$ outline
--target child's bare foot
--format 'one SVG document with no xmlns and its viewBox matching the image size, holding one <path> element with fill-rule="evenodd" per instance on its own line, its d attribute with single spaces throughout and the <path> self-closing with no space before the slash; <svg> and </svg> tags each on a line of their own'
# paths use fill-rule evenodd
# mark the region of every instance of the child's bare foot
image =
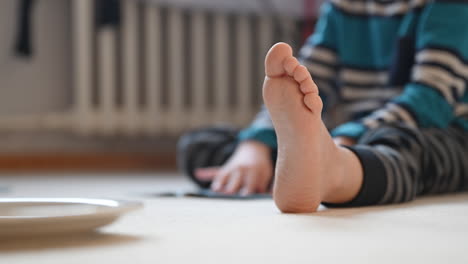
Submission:
<svg viewBox="0 0 468 264">
<path fill-rule="evenodd" d="M 318 94 L 318 88 L 314 83 L 307 69 L 299 63 L 292 55 L 292 49 L 286 43 L 278 43 L 271 48 L 267 55 L 265 63 L 266 71 L 266 76 L 263 88 L 263 97 L 272 119 L 278 139 L 278 156 L 276 165 L 274 195 L 275 201 L 279 209 L 284 212 L 315 212 L 321 201 L 334 202 L 345 202 L 350 200 L 358 193 L 362 179 L 362 172 L 357 158 L 348 150 L 336 146 L 321 119 L 322 102 Z M 350 165 L 359 176 L 358 181 L 348 182 L 344 172 Z"/>
</svg>

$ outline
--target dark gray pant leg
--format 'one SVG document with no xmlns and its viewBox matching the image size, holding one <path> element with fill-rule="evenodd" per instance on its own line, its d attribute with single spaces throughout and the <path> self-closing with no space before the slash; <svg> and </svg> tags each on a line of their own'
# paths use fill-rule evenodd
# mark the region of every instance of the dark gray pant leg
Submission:
<svg viewBox="0 0 468 264">
<path fill-rule="evenodd" d="M 400 126 L 384 127 L 369 132 L 361 139 L 357 145 L 350 148 L 358 157 L 363 167 L 364 173 L 364 182 L 359 193 L 351 202 L 344 204 L 326 204 L 330 206 L 359 206 L 398 203 L 409 201 L 420 195 L 462 191 L 468 189 L 468 133 L 462 129 L 454 126 L 446 129 L 419 129 Z"/>
</svg>

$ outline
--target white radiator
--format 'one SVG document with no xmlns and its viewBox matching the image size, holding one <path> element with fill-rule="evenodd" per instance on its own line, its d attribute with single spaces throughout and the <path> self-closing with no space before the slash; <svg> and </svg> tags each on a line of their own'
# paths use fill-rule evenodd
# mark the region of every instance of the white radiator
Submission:
<svg viewBox="0 0 468 264">
<path fill-rule="evenodd" d="M 226 12 L 163 6 L 147 2 L 132 0 L 122 0 L 122 18 L 120 27 L 106 27 L 96 28 L 94 24 L 94 0 L 72 0 L 73 105 L 69 112 L 1 120 L 0 127 L 55 129 L 64 129 L 84 135 L 156 135 L 168 134 L 177 135 L 188 129 L 219 123 L 228 123 L 239 126 L 247 125 L 259 109 L 261 102 L 261 86 L 264 76 L 263 61 L 268 48 L 276 41 L 296 42 L 296 19 L 272 15 Z"/>
<path fill-rule="evenodd" d="M 263 60 L 266 52 L 273 42 L 280 40 L 292 43 L 296 25 L 293 19 L 245 14 L 224 13 L 166 7 L 129 0 L 122 1 L 122 20 L 120 30 L 112 27 L 104 27 L 95 32 L 93 24 L 92 0 L 76 0 L 73 7 L 74 13 L 75 61 L 75 102 L 76 128 L 84 134 L 101 133 L 121 133 L 131 135 L 145 134 L 178 133 L 188 129 L 223 122 L 242 126 L 247 124 L 253 117 L 261 103 L 261 84 L 264 77 Z M 116 98 L 119 91 L 121 95 L 120 103 Z"/>
</svg>

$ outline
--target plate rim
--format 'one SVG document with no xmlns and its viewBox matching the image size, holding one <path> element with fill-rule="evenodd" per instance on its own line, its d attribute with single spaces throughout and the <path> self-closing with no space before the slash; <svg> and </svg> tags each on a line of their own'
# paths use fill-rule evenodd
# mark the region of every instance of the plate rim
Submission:
<svg viewBox="0 0 468 264">
<path fill-rule="evenodd" d="M 75 219 L 80 218 L 101 217 L 105 215 L 120 215 L 143 208 L 143 202 L 132 200 L 105 198 L 73 197 L 11 197 L 6 198 L 0 198 L 0 204 L 26 204 L 30 205 L 39 204 L 75 204 L 92 205 L 101 207 L 100 212 L 68 214 L 49 216 L 0 216 L 0 222 L 5 224 L 14 221 L 22 221 L 63 220 L 69 218 L 73 218 Z"/>
</svg>

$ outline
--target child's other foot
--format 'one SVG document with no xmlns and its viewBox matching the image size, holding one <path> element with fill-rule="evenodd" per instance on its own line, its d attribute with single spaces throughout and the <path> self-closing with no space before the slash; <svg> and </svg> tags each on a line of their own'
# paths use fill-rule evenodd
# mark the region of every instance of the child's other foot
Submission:
<svg viewBox="0 0 468 264">
<path fill-rule="evenodd" d="M 292 49 L 286 43 L 278 43 L 271 48 L 267 55 L 265 62 L 266 76 L 263 88 L 263 97 L 272 119 L 278 140 L 278 156 L 276 164 L 274 193 L 275 203 L 282 212 L 315 212 L 321 201 L 336 202 L 344 202 L 351 199 L 354 194 L 337 196 L 333 194 L 339 190 L 343 180 L 343 170 L 340 164 L 343 151 L 348 151 L 336 146 L 321 119 L 322 101 L 318 94 L 318 89 L 306 68 L 298 63 L 297 59 L 292 56 Z"/>
</svg>

